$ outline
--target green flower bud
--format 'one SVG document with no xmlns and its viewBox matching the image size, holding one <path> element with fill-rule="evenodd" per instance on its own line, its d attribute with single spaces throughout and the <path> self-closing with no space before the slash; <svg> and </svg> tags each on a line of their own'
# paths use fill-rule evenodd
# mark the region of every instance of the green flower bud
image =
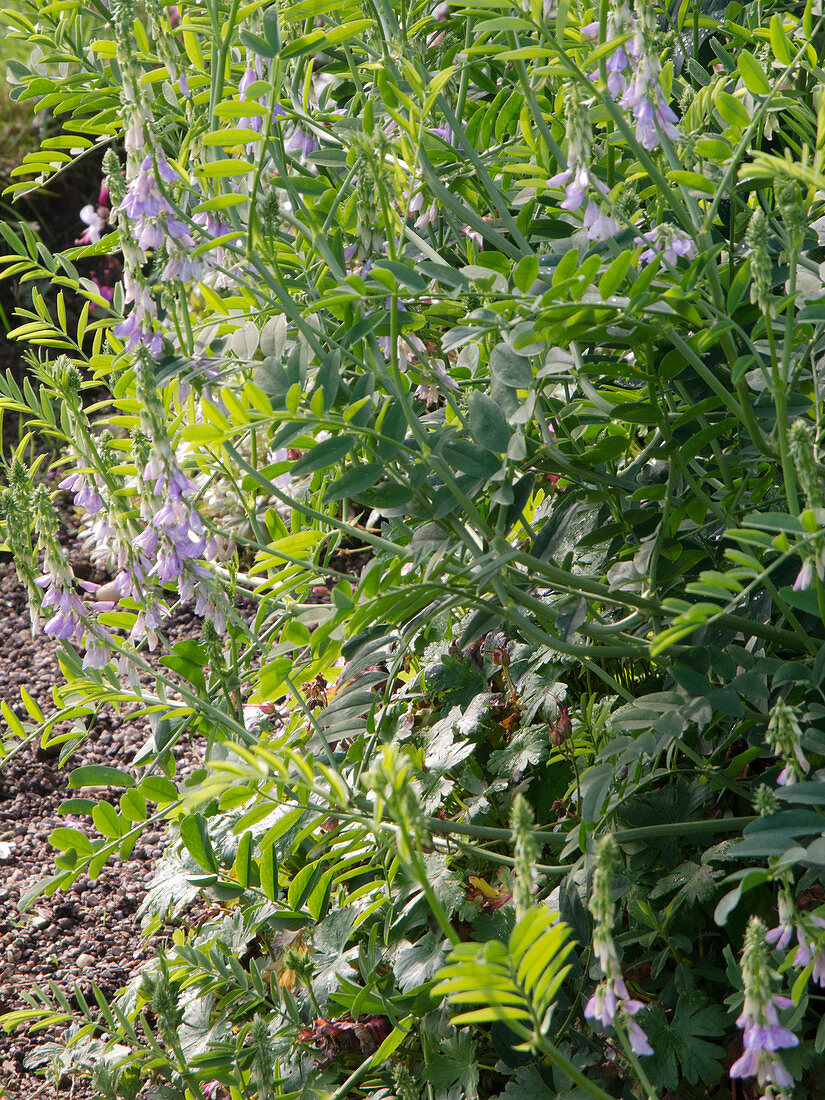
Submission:
<svg viewBox="0 0 825 1100">
<path fill-rule="evenodd" d="M 804 493 L 808 507 L 813 509 L 825 507 L 825 495 L 823 495 L 821 480 L 816 461 L 813 432 L 808 424 L 800 419 L 793 423 L 790 433 L 790 454 L 794 464 L 800 486 Z"/>
<path fill-rule="evenodd" d="M 779 802 L 774 791 L 766 785 L 762 783 L 757 789 L 754 801 L 754 805 L 757 812 L 760 816 L 770 816 L 779 810 Z"/>
<path fill-rule="evenodd" d="M 535 881 L 535 864 L 538 860 L 539 850 L 534 837 L 534 817 L 531 807 L 523 794 L 519 793 L 514 798 L 510 820 L 515 842 L 514 865 L 513 897 L 517 918 L 521 918 L 532 904 Z"/>
<path fill-rule="evenodd" d="M 765 315 L 769 317 L 773 315 L 775 308 L 772 292 L 773 286 L 772 273 L 773 265 L 768 245 L 767 218 L 761 208 L 757 208 L 752 215 L 744 241 L 749 251 L 749 260 L 751 279 L 750 300 L 760 308 Z"/>
<path fill-rule="evenodd" d="M 267 1023 L 264 1017 L 256 1016 L 251 1023 L 249 1033 L 250 1043 L 253 1049 L 252 1074 L 257 1092 L 258 1100 L 269 1100 L 273 1093 L 273 1083 L 276 1076 L 275 1069 L 275 1056 Z"/>
<path fill-rule="evenodd" d="M 777 202 L 784 226 L 787 244 L 787 250 L 790 256 L 798 254 L 802 246 L 807 228 L 807 209 L 799 183 L 790 179 L 775 188 Z"/>
</svg>

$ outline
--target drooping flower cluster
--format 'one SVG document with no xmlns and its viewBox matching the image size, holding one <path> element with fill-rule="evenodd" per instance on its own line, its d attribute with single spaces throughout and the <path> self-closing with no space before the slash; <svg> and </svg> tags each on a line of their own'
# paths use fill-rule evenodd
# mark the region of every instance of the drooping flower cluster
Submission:
<svg viewBox="0 0 825 1100">
<path fill-rule="evenodd" d="M 615 907 L 610 891 L 616 857 L 616 847 L 612 835 L 607 835 L 600 843 L 597 851 L 592 893 L 589 907 L 594 919 L 593 950 L 605 976 L 585 1007 L 584 1016 L 590 1020 L 597 1021 L 604 1027 L 625 1027 L 632 1051 L 639 1055 L 652 1055 L 653 1051 L 644 1031 L 633 1017 L 644 1007 L 642 1002 L 631 998 L 622 974 L 620 963 L 612 934 Z"/>
<path fill-rule="evenodd" d="M 656 48 L 656 19 L 654 7 L 644 0 L 636 0 L 634 18 L 625 0 L 615 0 L 612 10 L 608 13 L 606 43 L 617 42 L 606 61 L 607 88 L 613 98 L 632 115 L 636 125 L 635 136 L 644 149 L 649 151 L 660 146 L 662 134 L 674 141 L 680 136 L 677 127 L 678 118 L 669 105 L 661 84 L 661 66 Z M 599 23 L 593 23 L 583 28 L 584 33 L 593 38 L 598 33 Z M 599 79 L 599 70 L 592 74 L 592 79 Z M 632 38 L 627 41 L 627 35 L 632 32 Z"/>
<path fill-rule="evenodd" d="M 606 60 L 607 84 L 608 90 L 614 99 L 618 99 L 627 88 L 632 61 L 638 57 L 635 37 L 636 21 L 631 13 L 629 4 L 624 0 L 616 0 L 608 14 L 606 28 L 606 43 L 617 42 L 616 46 L 610 53 Z M 581 29 L 591 39 L 597 37 L 599 30 L 599 22 L 594 22 Z M 597 70 L 591 74 L 591 79 L 596 81 L 601 73 Z"/>
<path fill-rule="evenodd" d="M 745 995 L 743 1010 L 736 1023 L 743 1033 L 743 1055 L 731 1066 L 730 1075 L 732 1079 L 756 1077 L 758 1085 L 764 1088 L 763 1100 L 780 1100 L 788 1095 L 787 1091 L 793 1087 L 793 1079 L 778 1052 L 798 1046 L 799 1039 L 793 1032 L 779 1023 L 778 1010 L 791 1007 L 793 1003 L 789 998 L 773 993 L 773 986 L 778 977 L 769 965 L 767 936 L 764 925 L 758 917 L 752 917 L 747 929 L 741 964 Z"/>
<path fill-rule="evenodd" d="M 145 525 L 144 530 L 131 544 L 140 554 L 136 559 L 128 553 L 116 580 L 122 594 L 146 593 L 147 582 L 176 586 L 182 600 L 196 598 L 195 614 L 211 618 L 220 631 L 226 624 L 226 611 L 222 596 L 210 573 L 199 561 L 214 559 L 217 547 L 216 537 L 209 533 L 194 502 L 196 486 L 180 467 L 166 431 L 164 415 L 155 384 L 151 358 L 143 349 L 137 356 L 136 371 L 137 392 L 141 403 L 141 434 L 136 443 L 141 499 L 141 517 Z M 160 599 L 154 599 L 137 626 L 151 641 L 167 609 Z"/>
<path fill-rule="evenodd" d="M 161 189 L 160 183 L 175 185 L 181 182 L 179 174 L 160 153 L 149 153 L 143 158 L 138 172 L 128 183 L 124 199 L 118 206 L 118 213 L 125 213 L 130 220 L 132 233 L 137 244 L 145 253 L 166 247 L 169 258 L 162 275 L 163 280 L 179 279 L 186 281 L 194 276 L 200 265 L 187 254 L 195 245 L 187 225 L 176 217 L 173 207 Z"/>
<path fill-rule="evenodd" d="M 678 139 L 677 117 L 669 105 L 660 81 L 661 67 L 655 47 L 656 29 L 655 9 L 645 0 L 636 0 L 636 21 L 634 42 L 630 53 L 635 63 L 635 68 L 631 81 L 623 93 L 620 102 L 621 106 L 630 111 L 636 122 L 636 138 L 645 150 L 651 150 L 659 146 L 662 134 L 672 140 Z"/>
<path fill-rule="evenodd" d="M 772 709 L 766 733 L 766 738 L 772 750 L 782 761 L 784 765 L 776 781 L 781 786 L 790 785 L 801 780 L 810 769 L 810 765 L 801 748 L 802 733 L 797 716 L 796 708 L 788 704 L 783 700 L 779 700 Z"/>
<path fill-rule="evenodd" d="M 693 239 L 667 223 L 660 223 L 647 233 L 642 234 L 642 238 L 649 246 L 640 254 L 640 262 L 645 263 L 650 263 L 658 256 L 662 257 L 666 263 L 676 266 L 680 258 L 692 259 L 696 252 L 696 245 Z"/>
<path fill-rule="evenodd" d="M 592 155 L 592 134 L 588 113 L 577 87 L 573 86 L 565 92 L 565 107 L 567 116 L 568 158 L 568 167 L 547 180 L 550 187 L 564 186 L 566 196 L 559 204 L 562 209 L 572 213 L 578 211 L 584 206 L 583 224 L 589 240 L 606 240 L 618 233 L 618 223 L 604 205 L 608 190 L 604 183 L 596 177 L 589 166 Z"/>
<path fill-rule="evenodd" d="M 809 588 L 817 576 L 821 583 L 825 577 L 825 495 L 819 470 L 818 454 L 813 434 L 809 426 L 803 420 L 796 420 L 791 428 L 789 442 L 790 455 L 799 486 L 805 498 L 806 509 L 800 517 L 810 537 L 797 547 L 802 560 L 802 566 L 792 587 L 796 592 Z"/>
<path fill-rule="evenodd" d="M 766 933 L 766 942 L 774 946 L 780 951 L 786 951 L 795 934 L 797 945 L 793 960 L 793 966 L 804 968 L 812 965 L 811 977 L 819 985 L 825 988 L 825 945 L 823 945 L 821 932 L 825 927 L 825 920 L 816 914 L 804 915 L 797 913 L 789 890 L 783 889 L 779 896 L 778 909 L 779 923 Z"/>
<path fill-rule="evenodd" d="M 35 494 L 35 523 L 41 545 L 44 549 L 43 575 L 36 582 L 45 591 L 40 606 L 53 612 L 44 628 L 44 632 L 57 639 L 71 642 L 78 646 L 85 645 L 84 668 L 102 668 L 110 661 L 112 640 L 107 630 L 93 618 L 92 612 L 109 611 L 113 605 L 110 601 L 93 602 L 88 608 L 77 592 L 76 584 L 89 594 L 96 594 L 100 586 L 94 583 L 75 579 L 67 557 L 58 540 L 58 520 L 48 492 L 42 485 Z"/>
</svg>

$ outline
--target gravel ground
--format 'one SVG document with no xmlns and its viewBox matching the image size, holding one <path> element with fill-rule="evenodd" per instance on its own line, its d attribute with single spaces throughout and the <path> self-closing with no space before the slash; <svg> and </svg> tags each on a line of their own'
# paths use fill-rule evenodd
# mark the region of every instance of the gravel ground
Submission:
<svg viewBox="0 0 825 1100">
<path fill-rule="evenodd" d="M 63 770 L 38 747 L 31 746 L 0 766 L 0 1013 L 26 1007 L 19 993 L 52 980 L 72 999 L 75 981 L 88 998 L 92 980 L 108 995 L 116 994 L 152 954 L 154 944 L 143 937 L 135 916 L 156 860 L 162 855 L 162 833 L 147 828 L 126 862 L 112 861 L 95 882 L 82 875 L 71 889 L 36 901 L 26 915 L 19 914 L 16 904 L 22 892 L 52 872 L 54 851 L 47 838 L 56 825 L 83 827 L 87 819 L 59 818 L 57 811 L 62 801 L 79 793 L 68 789 L 70 767 L 99 762 L 122 766 L 146 740 L 148 730 L 142 721 L 111 715 L 96 721 L 87 740 Z M 61 681 L 56 659 L 57 645 L 41 632 L 32 640 L 25 595 L 10 563 L 0 563 L 0 696 L 24 719 L 19 690 L 23 684 L 46 712 L 53 708 L 50 686 Z M 78 1080 L 54 1082 L 37 1075 L 35 1063 L 57 1036 L 50 1030 L 29 1034 L 21 1026 L 9 1035 L 0 1030 L 0 1098 L 16 1100 L 57 1096 L 88 1100 L 99 1094 Z M 192 628 L 191 618 L 182 614 L 171 630 L 179 635 Z M 184 773 L 196 759 L 190 749 L 184 749 Z"/>
</svg>

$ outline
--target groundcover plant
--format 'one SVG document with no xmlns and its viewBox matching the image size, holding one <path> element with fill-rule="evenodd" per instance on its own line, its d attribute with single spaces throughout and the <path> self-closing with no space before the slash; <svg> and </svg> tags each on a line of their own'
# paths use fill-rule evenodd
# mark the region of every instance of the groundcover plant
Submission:
<svg viewBox="0 0 825 1100">
<path fill-rule="evenodd" d="M 28 380 L 0 380 L 1 406 L 25 424 L 1 497 L 4 538 L 30 594 L 33 627 L 61 640 L 63 677 L 45 714 L 23 693 L 26 721 L 4 702 L 3 755 L 36 738 L 59 746 L 64 763 L 103 707 L 147 714 L 153 734 L 133 760 L 74 769 L 52 875 L 21 901 L 21 909 L 126 855 L 147 822 L 168 821 L 168 847 L 142 911 L 149 931 L 201 894 L 209 901 L 203 921 L 174 929 L 168 949 L 112 1003 L 36 988 L 4 1025 L 71 1023 L 58 1066 L 91 1075 L 101 1098 L 461 1097 L 818 1097 L 825 1079 L 825 648 L 825 468 L 820 464 L 825 260 L 825 28 L 820 3 L 477 0 L 407 5 L 403 0 L 203 0 L 167 8 L 156 0 L 40 0 L 4 14 L 9 33 L 31 44 L 30 61 L 11 64 L 15 97 L 52 118 L 51 136 L 15 170 L 9 193 L 28 192 L 80 157 L 103 167 L 77 222 L 78 246 L 52 255 L 27 225 L 2 224 L 4 274 L 31 288 L 13 334 L 28 347 Z M 55 513 L 56 484 L 84 515 L 84 545 L 112 578 L 100 588 L 74 578 Z M 192 601 L 202 633 L 171 644 L 164 626 L 177 603 Z M 191 738 L 204 765 L 176 782 L 173 748 Z"/>
</svg>

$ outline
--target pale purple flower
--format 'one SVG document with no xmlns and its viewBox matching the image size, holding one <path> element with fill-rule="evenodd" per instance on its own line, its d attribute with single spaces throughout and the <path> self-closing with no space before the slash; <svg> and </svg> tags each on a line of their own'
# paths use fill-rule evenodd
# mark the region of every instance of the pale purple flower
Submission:
<svg viewBox="0 0 825 1100">
<path fill-rule="evenodd" d="M 784 765 L 777 779 L 778 786 L 790 785 L 799 781 L 810 771 L 810 764 L 805 756 L 801 746 L 802 731 L 800 726 L 796 708 L 780 699 L 772 707 L 766 733 L 766 738 L 772 750 L 780 759 Z"/>
<path fill-rule="evenodd" d="M 127 153 L 137 153 L 142 152 L 145 148 L 146 143 L 145 138 L 145 123 L 142 114 L 139 109 L 133 107 L 130 119 L 125 131 L 124 140 L 125 149 Z"/>
<path fill-rule="evenodd" d="M 103 633 L 99 634 L 90 632 L 86 638 L 86 650 L 83 661 L 83 668 L 102 669 L 108 664 L 112 657 L 111 636 L 98 625 L 97 629 Z"/>
<path fill-rule="evenodd" d="M 157 158 L 157 177 L 155 161 L 151 155 L 146 155 L 137 174 L 128 184 L 126 194 L 118 209 L 134 221 L 146 218 L 158 217 L 171 212 L 171 207 L 159 188 L 157 180 L 158 176 L 166 182 L 173 183 L 178 180 L 177 174 L 162 157 Z"/>
<path fill-rule="evenodd" d="M 814 565 L 813 559 L 809 558 L 804 561 L 792 587 L 794 591 L 807 590 L 811 585 L 815 574 L 815 570 L 822 580 L 823 571 L 824 572 L 822 564 L 818 562 Z"/>
<path fill-rule="evenodd" d="M 596 202 L 590 201 L 584 214 L 583 223 L 589 240 L 608 240 L 617 234 L 619 229 L 617 220 L 607 213 L 596 203 Z"/>
<path fill-rule="evenodd" d="M 795 927 L 798 946 L 793 961 L 794 966 L 804 968 L 812 964 L 812 977 L 815 983 L 825 987 L 825 944 L 818 938 L 813 945 L 813 951 L 809 934 L 812 930 L 810 926 L 814 926 L 813 933 L 825 927 L 825 920 L 814 915 L 806 918 L 809 925 L 807 932 L 802 922 L 797 923 Z"/>
<path fill-rule="evenodd" d="M 673 141 L 680 135 L 676 127 L 677 117 L 667 103 L 660 81 L 661 66 L 655 48 L 656 31 L 655 16 L 647 4 L 637 6 L 638 19 L 631 21 L 628 17 L 627 24 L 634 26 L 634 36 L 625 53 L 634 66 L 632 79 L 622 90 L 620 105 L 631 112 L 636 124 L 636 138 L 643 148 L 649 151 L 659 147 L 662 133 Z M 626 67 L 622 67 L 621 61 L 617 61 L 611 72 L 613 88 L 620 89 L 624 83 Z"/>
<path fill-rule="evenodd" d="M 238 90 L 240 99 L 245 99 L 250 98 L 247 93 L 250 86 L 260 79 L 260 74 L 257 72 L 255 67 L 248 67 L 245 71 L 239 83 Z"/>
<path fill-rule="evenodd" d="M 239 98 L 243 100 L 252 99 L 248 92 L 251 85 L 261 79 L 262 72 L 260 59 L 256 57 L 253 65 L 246 69 L 239 83 Z M 260 114 L 241 118 L 238 122 L 240 126 L 253 130 L 257 133 L 263 130 L 263 118 Z M 253 100 L 263 105 L 262 100 Z"/>
<path fill-rule="evenodd" d="M 55 609 L 55 614 L 45 625 L 44 632 L 61 640 L 72 640 L 79 645 L 82 639 L 84 628 L 83 617 L 85 613 L 85 609 L 79 597 L 72 593 L 65 591 L 58 594 L 52 605 Z M 43 602 L 43 606 L 49 606 L 48 595 Z"/>
<path fill-rule="evenodd" d="M 632 1017 L 625 1020 L 626 1025 L 631 1048 L 635 1054 L 639 1055 L 650 1056 L 654 1054 L 653 1049 L 650 1044 L 646 1034 L 639 1024 Z M 641 1002 L 628 1002 L 623 1006 L 625 1013 L 629 1012 L 630 1003 L 641 1006 Z"/>
<path fill-rule="evenodd" d="M 222 219 L 213 211 L 196 213 L 192 220 L 204 229 L 206 235 L 212 239 L 216 239 L 230 233 L 232 228 L 230 224 Z"/>
<path fill-rule="evenodd" d="M 620 1023 L 626 1027 L 632 1050 L 637 1054 L 650 1056 L 654 1053 L 649 1043 L 646 1033 L 633 1018 L 644 1006 L 642 1002 L 630 998 L 623 978 L 619 975 L 612 979 L 609 978 L 600 983 L 584 1009 L 584 1017 L 599 1022 L 604 1029 L 616 1025 L 617 1015 Z"/>
<path fill-rule="evenodd" d="M 594 953 L 604 974 L 604 979 L 599 983 L 584 1010 L 585 1018 L 597 1021 L 604 1027 L 625 1026 L 633 1052 L 643 1055 L 653 1054 L 645 1032 L 633 1018 L 644 1007 L 642 1002 L 631 998 L 622 974 L 619 958 L 611 930 L 614 919 L 615 903 L 610 893 L 610 888 L 616 856 L 616 847 L 612 836 L 609 834 L 601 840 L 597 849 L 593 886 L 589 907 L 594 919 L 594 929 L 592 943 Z"/>
<path fill-rule="evenodd" d="M 624 91 L 627 85 L 627 78 L 626 73 L 630 65 L 629 57 L 623 46 L 619 46 L 606 61 L 607 81 L 608 90 L 614 99 L 618 99 Z"/>
<path fill-rule="evenodd" d="M 782 923 L 771 929 L 766 934 L 766 941 L 780 951 L 784 951 L 790 942 L 794 931 L 794 924 L 789 920 L 786 922 Z"/>
<path fill-rule="evenodd" d="M 438 127 L 430 128 L 429 132 L 435 136 L 440 138 L 447 144 L 451 144 L 452 136 L 452 131 L 447 122 Z"/>
<path fill-rule="evenodd" d="M 426 367 L 426 379 L 416 388 L 415 397 L 422 401 L 429 407 L 437 404 L 442 393 L 450 392 L 460 392 L 460 388 L 444 368 L 443 361 L 432 359 Z"/>
<path fill-rule="evenodd" d="M 125 341 L 127 351 L 140 346 L 146 347 L 154 357 L 160 355 L 162 348 L 162 336 L 157 326 L 157 315 L 154 301 L 148 290 L 143 289 L 135 301 L 133 310 L 125 319 L 113 328 L 113 333 L 117 338 Z"/>
<path fill-rule="evenodd" d="M 95 516 L 103 508 L 103 502 L 95 487 L 91 485 L 86 475 L 79 472 L 73 472 L 59 483 L 59 488 L 73 492 L 73 502 L 76 507 L 82 508 L 91 516 Z"/>
<path fill-rule="evenodd" d="M 743 1010 L 736 1022 L 743 1034 L 743 1054 L 730 1068 L 730 1078 L 756 1077 L 759 1086 L 773 1086 L 780 1089 L 790 1089 L 794 1079 L 775 1052 L 796 1047 L 799 1043 L 798 1037 L 789 1029 L 779 1024 L 778 1009 L 792 1008 L 793 1000 L 771 992 L 771 987 L 778 977 L 769 965 L 767 935 L 760 919 L 752 916 L 747 930 L 742 960 L 742 973 L 745 991 Z M 783 927 L 779 939 L 786 933 Z"/>
<path fill-rule="evenodd" d="M 475 230 L 473 230 L 468 226 L 463 226 L 462 231 L 468 239 L 473 241 L 480 249 L 483 245 L 483 237 L 481 233 Z"/>
<path fill-rule="evenodd" d="M 571 212 L 578 210 L 584 202 L 591 179 L 588 169 L 582 166 L 574 168 L 569 168 L 555 175 L 548 180 L 549 186 L 558 186 L 565 185 L 565 198 L 560 204 L 561 208 Z"/>
<path fill-rule="evenodd" d="M 608 90 L 613 98 L 618 100 L 627 88 L 629 71 L 632 63 L 639 55 L 639 46 L 636 33 L 637 22 L 630 12 L 628 5 L 622 0 L 612 4 L 608 16 L 605 40 L 606 44 L 624 39 L 629 32 L 633 32 L 633 38 L 616 46 L 606 60 L 607 82 Z M 581 28 L 582 33 L 587 37 L 594 39 L 598 37 L 599 29 L 599 22 L 595 21 Z M 591 75 L 591 81 L 599 80 L 600 70 L 596 69 Z"/>
<path fill-rule="evenodd" d="M 96 244 L 101 240 L 103 231 L 105 227 L 105 222 L 98 212 L 98 208 L 91 204 L 87 204 L 79 211 L 79 216 L 86 228 L 78 239 L 77 243 L 90 244 Z"/>
<path fill-rule="evenodd" d="M 285 148 L 287 152 L 300 152 L 304 159 L 320 148 L 319 142 L 313 133 L 304 129 L 300 126 L 295 124 L 291 134 L 285 143 Z"/>
<path fill-rule="evenodd" d="M 414 223 L 414 228 L 420 231 L 424 230 L 427 226 L 436 222 L 438 218 L 438 203 L 434 200 L 426 209 L 424 209 Z"/>
<path fill-rule="evenodd" d="M 135 644 L 145 639 L 151 652 L 155 650 L 158 643 L 158 636 L 157 632 L 160 628 L 163 620 L 168 614 L 168 608 L 159 601 L 153 601 L 151 606 L 147 609 L 141 609 L 129 635 L 131 641 Z"/>
<path fill-rule="evenodd" d="M 670 266 L 676 266 L 680 258 L 692 258 L 696 252 L 696 246 L 693 239 L 676 230 L 672 227 L 661 224 L 641 236 L 642 240 L 648 243 L 649 247 L 640 254 L 640 262 L 645 263 L 651 263 L 659 254 Z"/>
<path fill-rule="evenodd" d="M 44 632 L 57 639 L 71 642 L 79 647 L 85 643 L 86 653 L 83 663 L 84 668 L 102 668 L 108 663 L 111 653 L 110 636 L 100 624 L 95 624 L 94 631 L 89 626 L 91 611 L 111 610 L 112 602 L 93 602 L 88 608 L 73 587 L 74 579 L 67 564 L 47 563 L 47 572 L 36 581 L 38 585 L 46 589 L 42 602 L 42 607 L 53 609 L 55 613 L 45 625 Z M 79 581 L 80 586 L 89 593 L 95 594 L 100 586 L 91 582 Z"/>
<path fill-rule="evenodd" d="M 580 210 L 583 204 L 588 201 L 582 221 L 589 240 L 606 240 L 618 233 L 618 222 L 602 208 L 602 198 L 608 194 L 607 186 L 598 179 L 583 165 L 579 163 L 555 175 L 547 181 L 550 186 L 565 186 L 565 197 L 559 205 L 561 209 L 571 212 Z"/>
</svg>

